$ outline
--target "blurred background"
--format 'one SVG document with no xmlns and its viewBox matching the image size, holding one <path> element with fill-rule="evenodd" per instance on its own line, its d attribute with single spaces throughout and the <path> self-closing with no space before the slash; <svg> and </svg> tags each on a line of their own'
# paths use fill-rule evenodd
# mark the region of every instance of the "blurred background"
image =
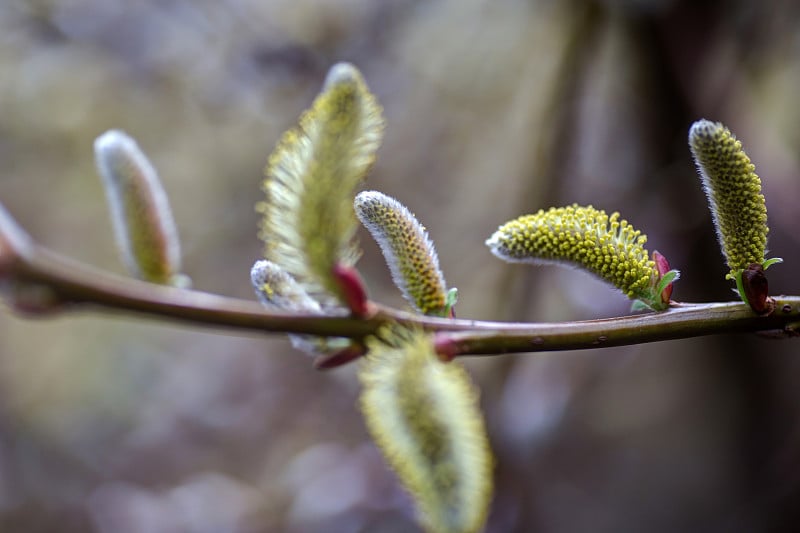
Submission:
<svg viewBox="0 0 800 533">
<path fill-rule="evenodd" d="M 555 321 L 624 315 L 630 304 L 620 293 L 578 271 L 502 264 L 482 244 L 498 225 L 525 212 L 576 202 L 623 213 L 683 274 L 672 298 L 685 301 L 734 300 L 686 139 L 689 125 L 699 117 L 722 121 L 741 138 L 763 181 L 770 219 L 771 254 L 787 261 L 769 271 L 772 293 L 798 294 L 800 119 L 800 6 L 792 2 L 641 0 L 142 0 L 6 0 L 0 3 L 0 201 L 37 241 L 71 257 L 121 274 L 102 188 L 93 166 L 92 141 L 107 129 L 119 127 L 135 137 L 159 170 L 172 202 L 183 243 L 185 270 L 201 290 L 254 300 L 247 273 L 260 254 L 254 205 L 259 199 L 263 165 L 278 138 L 313 100 L 330 65 L 342 59 L 356 63 L 385 108 L 387 134 L 367 186 L 398 197 L 431 231 L 449 285 L 459 287 L 458 315 L 465 318 Z M 321 374 L 283 338 L 216 331 L 131 316 L 82 313 L 37 320 L 20 319 L 0 307 L 0 532 L 416 532 L 411 503 L 367 436 L 356 406 L 359 389 L 353 365 Z M 487 532 L 737 532 L 796 531 L 800 498 L 800 344 L 742 335 L 583 351 L 465 359 L 478 386 L 497 460 L 496 490 Z M 375 300 L 403 307 L 376 247 L 363 232 L 361 269 Z"/>
</svg>

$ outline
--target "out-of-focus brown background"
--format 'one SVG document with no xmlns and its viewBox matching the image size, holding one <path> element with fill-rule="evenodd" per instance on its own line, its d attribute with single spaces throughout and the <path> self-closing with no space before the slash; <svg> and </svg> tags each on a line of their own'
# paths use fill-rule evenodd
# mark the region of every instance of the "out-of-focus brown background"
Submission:
<svg viewBox="0 0 800 533">
<path fill-rule="evenodd" d="M 501 264 L 482 243 L 502 221 L 540 208 L 577 202 L 622 212 L 683 274 L 673 297 L 687 302 L 734 299 L 686 143 L 687 127 L 699 117 L 723 121 L 742 139 L 764 182 L 771 227 L 770 248 L 787 262 L 770 270 L 772 292 L 799 294 L 800 205 L 800 9 L 792 2 L 629 0 L 431 0 L 146 0 L 6 0 L 0 3 L 0 201 L 39 242 L 75 258 L 120 273 L 101 184 L 93 168 L 92 139 L 111 127 L 133 134 L 159 170 L 173 205 L 185 253 L 185 270 L 201 290 L 252 299 L 248 270 L 260 253 L 253 205 L 260 197 L 261 168 L 278 137 L 312 101 L 330 64 L 343 59 L 357 64 L 386 110 L 387 134 L 368 186 L 396 196 L 419 216 L 435 240 L 448 283 L 460 289 L 459 317 L 554 321 L 611 316 L 626 312 L 629 304 L 620 294 L 578 271 Z M 408 499 L 371 444 L 357 410 L 358 385 L 353 366 L 320 374 L 282 338 L 228 333 L 120 315 L 82 314 L 29 322 L 0 309 L 0 532 L 416 532 Z M 469 359 L 497 457 L 496 490 L 488 532 L 790 532 L 800 504 L 800 343 L 732 335 L 591 351 Z M 375 300 L 403 306 L 373 243 L 364 233 L 361 268 Z"/>
</svg>

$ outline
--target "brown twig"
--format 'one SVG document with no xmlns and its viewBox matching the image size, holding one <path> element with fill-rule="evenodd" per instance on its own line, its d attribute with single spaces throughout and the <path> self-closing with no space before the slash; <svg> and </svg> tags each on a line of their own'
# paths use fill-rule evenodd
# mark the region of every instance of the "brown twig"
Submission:
<svg viewBox="0 0 800 533">
<path fill-rule="evenodd" d="M 372 304 L 369 316 L 359 317 L 284 314 L 266 310 L 258 303 L 191 290 L 174 288 L 117 276 L 65 257 L 36 245 L 0 206 L 0 281 L 4 285 L 7 299 L 13 308 L 25 313 L 38 315 L 85 308 L 134 313 L 223 328 L 276 333 L 289 333 L 344 337 L 360 339 L 375 333 L 387 323 L 394 322 L 421 327 L 437 333 L 437 346 L 450 356 L 476 354 L 488 355 L 517 352 L 532 352 L 607 347 L 736 332 L 766 332 L 779 337 L 796 336 L 794 329 L 800 320 L 800 296 L 776 297 L 776 310 L 768 316 L 757 316 L 742 302 L 694 304 L 673 304 L 668 311 L 595 320 L 554 323 L 512 323 L 426 317 Z"/>
</svg>

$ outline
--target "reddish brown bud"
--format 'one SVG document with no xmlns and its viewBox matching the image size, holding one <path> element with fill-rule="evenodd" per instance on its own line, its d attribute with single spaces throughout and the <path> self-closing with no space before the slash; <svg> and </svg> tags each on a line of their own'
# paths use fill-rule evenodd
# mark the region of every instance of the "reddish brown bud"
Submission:
<svg viewBox="0 0 800 533">
<path fill-rule="evenodd" d="M 449 335 L 445 333 L 438 333 L 434 339 L 434 351 L 439 359 L 444 362 L 452 362 L 459 353 L 457 342 Z"/>
<path fill-rule="evenodd" d="M 333 266 L 332 273 L 334 278 L 340 289 L 341 295 L 344 302 L 351 311 L 354 316 L 363 317 L 368 315 L 369 308 L 366 288 L 360 275 L 354 267 L 345 265 L 340 263 Z"/>
<path fill-rule="evenodd" d="M 742 271 L 742 285 L 747 301 L 754 312 L 761 315 L 770 313 L 774 308 L 774 301 L 769 298 L 769 292 L 768 281 L 761 264 L 757 263 L 751 263 L 747 268 Z"/>
<path fill-rule="evenodd" d="M 318 370 L 327 370 L 344 365 L 361 357 L 366 353 L 366 349 L 363 345 L 357 344 L 353 344 L 335 353 L 321 355 L 316 357 L 313 364 L 314 368 Z"/>
<path fill-rule="evenodd" d="M 659 279 L 665 275 L 666 273 L 670 271 L 670 266 L 668 260 L 662 254 L 655 250 L 652 254 L 652 259 L 654 262 L 659 275 Z M 673 289 L 673 283 L 669 283 L 661 292 L 661 299 L 664 304 L 669 304 Z"/>
</svg>

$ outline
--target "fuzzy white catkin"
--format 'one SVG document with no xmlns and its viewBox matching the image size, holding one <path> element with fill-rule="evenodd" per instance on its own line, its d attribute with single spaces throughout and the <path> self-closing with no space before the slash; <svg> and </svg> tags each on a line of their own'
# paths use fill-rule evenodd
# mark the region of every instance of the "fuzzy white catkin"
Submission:
<svg viewBox="0 0 800 533">
<path fill-rule="evenodd" d="M 277 310 L 300 313 L 322 314 L 322 310 L 318 302 L 309 296 L 299 283 L 290 275 L 273 262 L 266 260 L 260 260 L 255 262 L 251 270 L 251 281 L 257 297 L 264 306 Z"/>
<path fill-rule="evenodd" d="M 377 191 L 363 191 L 356 196 L 354 203 L 356 215 L 378 244 L 390 269 L 393 281 L 400 290 L 407 301 L 423 314 L 444 315 L 447 311 L 447 288 L 433 243 L 424 227 L 406 207 L 395 199 Z"/>
<path fill-rule="evenodd" d="M 180 279 L 180 248 L 177 230 L 165 191 L 154 168 L 133 138 L 118 130 L 110 130 L 97 138 L 94 144 L 96 166 L 103 180 L 109 205 L 116 241 L 126 267 L 132 275 L 150 281 L 161 283 L 178 283 Z"/>
<path fill-rule="evenodd" d="M 323 310 L 318 302 L 312 298 L 294 278 L 275 263 L 267 260 L 258 260 L 253 266 L 250 274 L 253 287 L 256 295 L 261 303 L 269 309 L 287 312 L 307 314 L 323 314 Z M 289 338 L 294 348 L 314 356 L 332 353 L 350 346 L 350 340 L 343 338 L 330 338 L 307 335 L 290 334 Z"/>
</svg>

